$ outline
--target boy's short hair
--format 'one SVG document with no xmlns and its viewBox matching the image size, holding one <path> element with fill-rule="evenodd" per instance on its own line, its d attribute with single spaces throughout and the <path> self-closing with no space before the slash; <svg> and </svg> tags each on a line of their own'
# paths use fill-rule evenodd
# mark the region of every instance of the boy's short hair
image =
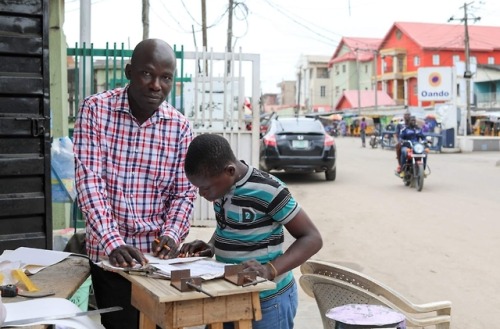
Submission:
<svg viewBox="0 0 500 329">
<path fill-rule="evenodd" d="M 237 161 L 229 143 L 224 137 L 216 134 L 207 134 L 209 133 L 196 136 L 189 145 L 185 160 L 185 173 L 190 176 L 205 175 L 211 177 L 222 174 L 228 163 Z"/>
</svg>

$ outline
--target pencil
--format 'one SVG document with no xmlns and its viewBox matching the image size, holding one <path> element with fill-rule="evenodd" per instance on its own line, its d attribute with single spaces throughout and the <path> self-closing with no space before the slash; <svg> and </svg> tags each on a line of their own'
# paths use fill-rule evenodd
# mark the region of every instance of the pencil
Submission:
<svg viewBox="0 0 500 329">
<path fill-rule="evenodd" d="M 163 248 L 169 251 L 172 249 L 165 243 L 161 248 Z M 161 241 L 157 238 L 153 241 L 159 244 L 160 242 Z"/>
</svg>

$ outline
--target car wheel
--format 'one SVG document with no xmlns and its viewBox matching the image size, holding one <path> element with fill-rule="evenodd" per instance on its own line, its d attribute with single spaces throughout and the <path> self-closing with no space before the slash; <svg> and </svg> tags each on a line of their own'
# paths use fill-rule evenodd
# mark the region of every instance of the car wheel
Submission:
<svg viewBox="0 0 500 329">
<path fill-rule="evenodd" d="M 332 169 L 329 169 L 325 171 L 325 177 L 327 181 L 334 181 L 336 178 L 336 168 Z"/>
</svg>

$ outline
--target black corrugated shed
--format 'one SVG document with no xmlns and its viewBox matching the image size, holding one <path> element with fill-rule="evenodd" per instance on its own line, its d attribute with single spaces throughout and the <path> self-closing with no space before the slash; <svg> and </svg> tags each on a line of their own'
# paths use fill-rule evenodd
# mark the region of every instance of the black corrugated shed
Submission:
<svg viewBox="0 0 500 329">
<path fill-rule="evenodd" d="M 50 114 L 49 99 L 48 0 L 0 0 L 0 252 L 6 249 L 15 249 L 21 246 L 37 248 L 52 249 L 51 173 L 50 168 Z"/>
</svg>

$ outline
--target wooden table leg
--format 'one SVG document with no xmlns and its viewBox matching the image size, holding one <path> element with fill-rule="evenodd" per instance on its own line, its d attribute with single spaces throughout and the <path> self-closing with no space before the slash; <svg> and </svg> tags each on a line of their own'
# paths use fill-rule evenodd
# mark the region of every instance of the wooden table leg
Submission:
<svg viewBox="0 0 500 329">
<path fill-rule="evenodd" d="M 252 321 L 250 320 L 241 320 L 239 321 L 234 323 L 235 327 L 235 329 L 252 329 Z"/>
<path fill-rule="evenodd" d="M 256 320 L 257 321 L 262 319 L 262 315 L 260 303 L 260 297 L 259 292 L 252 292 L 252 300 L 253 314 L 254 320 Z"/>
<path fill-rule="evenodd" d="M 142 312 L 140 312 L 139 324 L 139 328 L 144 329 L 156 329 L 156 325 L 154 321 L 153 321 Z"/>
</svg>

